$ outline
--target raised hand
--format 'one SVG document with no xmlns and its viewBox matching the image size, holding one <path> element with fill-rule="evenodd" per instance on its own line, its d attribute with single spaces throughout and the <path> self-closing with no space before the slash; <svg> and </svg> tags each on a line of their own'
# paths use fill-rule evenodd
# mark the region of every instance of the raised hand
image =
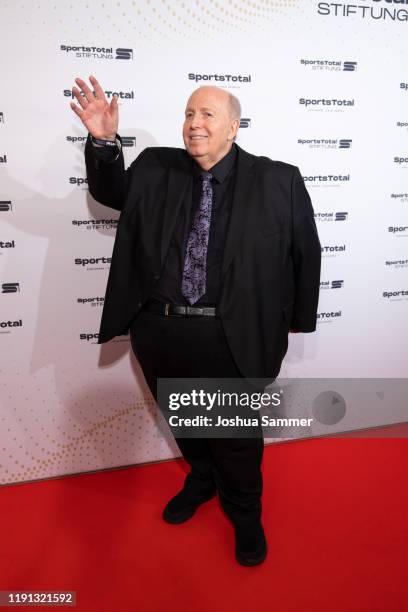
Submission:
<svg viewBox="0 0 408 612">
<path fill-rule="evenodd" d="M 84 125 L 94 138 L 106 140 L 114 140 L 117 134 L 119 117 L 117 97 L 115 95 L 109 105 L 103 90 L 95 77 L 90 76 L 89 80 L 94 89 L 94 93 L 81 78 L 76 78 L 75 81 L 80 89 L 73 87 L 72 92 L 78 102 L 79 106 L 73 101 L 70 105 L 74 112 L 78 115 Z M 81 95 L 80 90 L 83 94 L 85 95 Z"/>
</svg>

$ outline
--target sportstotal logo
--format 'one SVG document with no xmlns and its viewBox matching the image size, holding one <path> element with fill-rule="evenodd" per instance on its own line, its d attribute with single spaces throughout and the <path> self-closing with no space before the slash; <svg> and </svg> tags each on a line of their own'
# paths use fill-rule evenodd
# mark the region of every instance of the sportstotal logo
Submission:
<svg viewBox="0 0 408 612">
<path fill-rule="evenodd" d="M 323 312 L 317 313 L 317 319 L 318 323 L 327 322 L 332 322 L 332 320 L 336 318 L 340 318 L 342 316 L 342 312 L 340 309 L 339 311 L 325 312 Z"/>
<path fill-rule="evenodd" d="M 80 304 L 87 304 L 93 306 L 91 307 L 99 306 L 103 306 L 104 302 L 104 297 L 100 296 L 96 296 L 98 297 L 78 298 L 77 297 L 77 302 Z"/>
<path fill-rule="evenodd" d="M 0 249 L 15 248 L 15 242 L 14 240 L 8 241 L 1 241 L 0 239 Z"/>
<path fill-rule="evenodd" d="M 69 179 L 68 179 L 70 184 L 75 185 L 79 187 L 82 185 L 87 185 L 88 183 L 87 178 L 79 177 L 69 177 Z M 87 187 L 83 187 L 83 189 L 87 189 Z"/>
<path fill-rule="evenodd" d="M 3 112 L 0 112 L 0 123 L 4 123 L 4 116 Z"/>
<path fill-rule="evenodd" d="M 116 54 L 115 59 L 122 60 L 128 60 L 133 59 L 133 49 L 127 48 L 116 48 Z"/>
<path fill-rule="evenodd" d="M 16 327 L 22 327 L 22 319 L 21 319 L 13 321 L 9 320 L 5 321 L 0 321 L 0 326 L 1 330 L 0 333 L 9 333 L 9 328 Z"/>
<path fill-rule="evenodd" d="M 240 126 L 238 126 L 242 129 L 245 128 L 250 128 L 251 126 L 251 119 L 249 118 L 241 118 L 240 121 Z"/>
<path fill-rule="evenodd" d="M 408 225 L 404 226 L 400 225 L 402 226 L 389 226 L 388 228 L 388 232 L 397 236 L 398 237 L 407 237 L 408 235 Z"/>
<path fill-rule="evenodd" d="M 0 212 L 7 212 L 12 211 L 12 202 L 10 201 L 0 201 Z"/>
<path fill-rule="evenodd" d="M 99 337 L 99 335 L 98 333 L 94 333 L 84 332 L 86 333 L 81 333 L 79 334 L 80 340 L 86 340 L 87 342 L 91 341 L 95 344 Z"/>
<path fill-rule="evenodd" d="M 350 174 L 345 175 L 321 175 L 303 176 L 303 181 L 314 184 L 337 184 L 340 182 L 350 182 Z"/>
<path fill-rule="evenodd" d="M 347 220 L 348 216 L 348 212 L 336 212 L 335 215 L 335 221 L 343 221 Z"/>
<path fill-rule="evenodd" d="M 338 289 L 343 288 L 344 284 L 344 280 L 335 280 L 331 281 L 321 281 L 320 284 L 320 288 L 321 290 L 330 289 Z"/>
<path fill-rule="evenodd" d="M 5 155 L 0 155 L 0 163 L 7 163 L 7 155 L 3 154 Z"/>
<path fill-rule="evenodd" d="M 311 149 L 322 149 L 326 150 L 343 149 L 350 149 L 352 146 L 352 139 L 301 139 L 299 138 L 297 142 L 301 145 Z"/>
<path fill-rule="evenodd" d="M 407 202 L 408 204 L 408 193 L 392 193 L 390 197 L 391 197 L 391 199 L 401 202 Z M 0 204 L 1 206 L 1 202 Z M 0 209 L 1 211 L 1 207 Z"/>
<path fill-rule="evenodd" d="M 304 106 L 308 110 L 331 111 L 340 112 L 344 110 L 355 106 L 355 99 L 340 99 L 334 98 L 330 99 L 322 98 L 318 99 L 306 98 L 299 98 L 299 105 Z"/>
<path fill-rule="evenodd" d="M 314 214 L 316 221 L 323 222 L 342 221 L 346 221 L 348 218 L 348 212 L 343 211 L 345 212 L 318 212 Z"/>
<path fill-rule="evenodd" d="M 300 62 L 303 66 L 310 68 L 313 70 L 320 71 L 324 70 L 331 71 L 340 71 L 353 72 L 357 70 L 357 62 L 351 61 L 330 60 L 314 59 L 301 59 Z"/>
<path fill-rule="evenodd" d="M 74 219 L 71 224 L 77 228 L 86 228 L 87 230 L 98 229 L 116 229 L 118 224 L 118 219 Z"/>
<path fill-rule="evenodd" d="M 104 92 L 107 98 L 107 99 L 111 99 L 114 95 L 118 97 L 120 99 L 134 99 L 134 91 L 127 92 L 125 91 L 117 91 L 105 90 Z M 64 89 L 63 92 L 64 97 L 69 97 L 72 99 L 76 98 L 75 97 L 71 89 Z M 85 95 L 82 93 L 81 91 L 81 95 Z"/>
<path fill-rule="evenodd" d="M 395 156 L 394 159 L 394 163 L 405 166 L 408 164 L 408 155 L 404 155 L 406 156 Z"/>
<path fill-rule="evenodd" d="M 81 340 L 86 340 L 84 341 L 89 342 L 92 344 L 97 344 L 98 339 L 99 337 L 99 333 L 95 332 L 84 332 L 79 334 L 80 341 Z M 120 338 L 115 338 L 110 341 L 111 343 L 122 342 L 129 342 L 129 332 L 125 333 L 127 334 L 122 334 Z"/>
<path fill-rule="evenodd" d="M 76 143 L 83 145 L 86 143 L 87 137 L 88 136 L 66 136 L 66 140 L 67 142 Z"/>
<path fill-rule="evenodd" d="M 109 267 L 104 264 L 111 264 L 111 257 L 98 257 L 96 258 L 75 258 L 74 262 L 76 266 L 87 267 L 87 270 L 103 269 Z M 91 267 L 89 266 L 99 266 L 97 267 Z"/>
<path fill-rule="evenodd" d="M 20 284 L 18 283 L 3 283 L 2 286 L 2 293 L 15 293 L 20 292 Z"/>
<path fill-rule="evenodd" d="M 122 143 L 122 147 L 135 147 L 136 145 L 136 137 L 134 136 L 122 136 L 121 139 Z"/>
<path fill-rule="evenodd" d="M 201 81 L 235 83 L 251 82 L 251 75 L 243 75 L 221 74 L 208 74 L 188 73 L 188 79 L 197 82 Z"/>
<path fill-rule="evenodd" d="M 88 136 L 74 136 L 68 135 L 70 136 L 66 136 L 66 141 L 75 144 L 79 144 L 82 146 L 84 146 L 87 140 Z M 136 147 L 136 136 L 122 136 L 122 147 Z"/>
<path fill-rule="evenodd" d="M 405 260 L 386 260 L 385 263 L 386 267 L 388 267 L 396 270 L 408 267 L 408 259 L 403 259 Z"/>
<path fill-rule="evenodd" d="M 106 47 L 86 46 L 60 45 L 60 50 L 66 53 L 72 53 L 79 58 L 87 58 L 109 60 L 115 59 L 118 60 L 129 60 L 133 59 L 133 49 L 129 48 L 119 48 L 113 49 L 113 47 Z"/>
<path fill-rule="evenodd" d="M 346 245 L 344 244 L 342 245 L 330 245 L 322 246 L 321 249 L 322 255 L 323 257 L 328 256 L 332 257 L 336 256 L 340 253 L 344 253 L 346 249 Z"/>
<path fill-rule="evenodd" d="M 393 301 L 395 300 L 408 299 L 408 290 L 398 290 L 396 291 L 384 291 L 382 295 L 384 298 L 389 299 Z"/>
</svg>

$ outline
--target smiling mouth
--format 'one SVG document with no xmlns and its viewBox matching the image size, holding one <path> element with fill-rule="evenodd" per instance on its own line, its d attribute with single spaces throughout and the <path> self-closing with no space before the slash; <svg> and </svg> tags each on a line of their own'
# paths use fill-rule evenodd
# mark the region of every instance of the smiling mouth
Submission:
<svg viewBox="0 0 408 612">
<path fill-rule="evenodd" d="M 190 135 L 189 138 L 191 140 L 198 140 L 207 138 L 207 136 L 201 135 Z"/>
</svg>

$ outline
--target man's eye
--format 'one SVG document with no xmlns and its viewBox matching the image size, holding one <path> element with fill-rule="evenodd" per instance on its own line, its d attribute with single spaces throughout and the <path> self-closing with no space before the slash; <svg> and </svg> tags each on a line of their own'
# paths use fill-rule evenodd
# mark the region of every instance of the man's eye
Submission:
<svg viewBox="0 0 408 612">
<path fill-rule="evenodd" d="M 206 114 L 205 112 L 206 116 L 208 116 L 212 117 L 214 115 L 212 113 L 208 112 Z"/>
</svg>

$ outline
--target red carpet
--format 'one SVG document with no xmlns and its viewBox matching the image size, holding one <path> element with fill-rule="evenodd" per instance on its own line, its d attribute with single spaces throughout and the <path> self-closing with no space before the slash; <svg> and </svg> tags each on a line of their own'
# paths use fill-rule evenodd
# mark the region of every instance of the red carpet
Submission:
<svg viewBox="0 0 408 612">
<path fill-rule="evenodd" d="M 76 590 L 78 603 L 75 609 L 86 612 L 226 612 L 262 609 L 281 612 L 403 612 L 408 609 L 408 534 L 407 439 L 319 439 L 268 446 L 265 452 L 264 523 L 269 545 L 267 562 L 255 568 L 240 567 L 234 559 L 232 528 L 220 510 L 217 499 L 210 501 L 187 523 L 177 526 L 168 525 L 161 520 L 161 508 L 181 484 L 185 474 L 179 461 L 1 488 L 2 535 L 0 545 L 0 590 Z M 28 611 L 34 607 L 18 607 Z"/>
</svg>

